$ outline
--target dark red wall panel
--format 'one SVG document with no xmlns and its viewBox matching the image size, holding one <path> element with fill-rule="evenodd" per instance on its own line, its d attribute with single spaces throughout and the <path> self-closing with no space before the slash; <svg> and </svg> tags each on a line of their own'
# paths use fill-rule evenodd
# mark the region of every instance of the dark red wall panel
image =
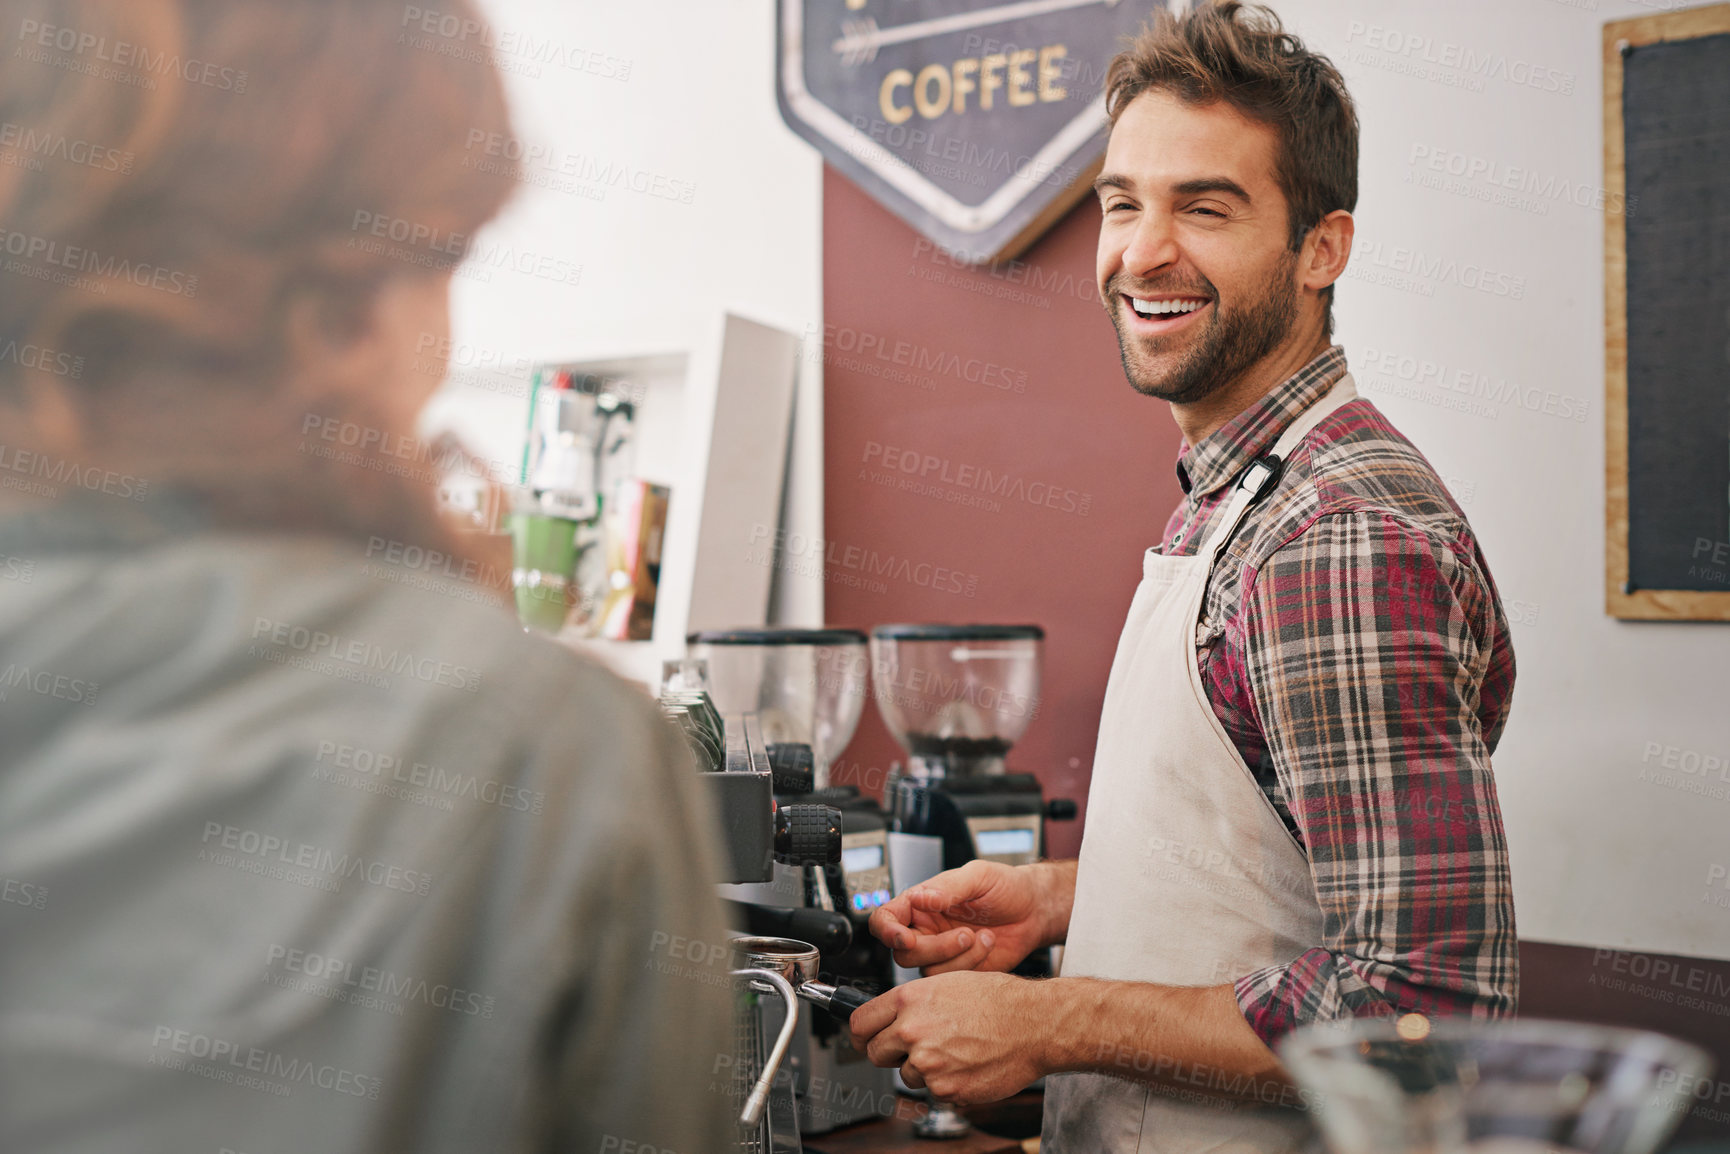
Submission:
<svg viewBox="0 0 1730 1154">
<path fill-rule="evenodd" d="M 1103 694 L 1119 630 L 1139 576 L 1141 552 L 1157 542 L 1167 514 L 1181 497 L 1171 468 L 1180 439 L 1166 405 L 1135 394 L 1122 376 L 1115 334 L 1092 286 L 1099 213 L 1090 197 L 1017 262 L 989 273 L 953 263 L 832 170 L 824 186 L 825 591 L 829 623 L 862 628 L 894 621 L 1038 623 L 1047 629 L 1042 707 L 1010 764 L 1040 776 L 1049 795 L 1084 799 Z M 880 790 L 884 771 L 901 753 L 870 707 L 835 779 Z M 1080 822 L 1053 825 L 1049 851 L 1064 857 L 1079 851 Z"/>
</svg>

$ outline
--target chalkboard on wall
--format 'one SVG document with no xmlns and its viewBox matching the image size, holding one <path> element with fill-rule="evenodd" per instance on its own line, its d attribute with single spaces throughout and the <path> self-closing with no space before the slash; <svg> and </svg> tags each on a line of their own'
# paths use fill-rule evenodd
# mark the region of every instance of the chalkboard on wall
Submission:
<svg viewBox="0 0 1730 1154">
<path fill-rule="evenodd" d="M 1606 191 L 1627 210 L 1606 215 L 1607 612 L 1633 619 L 1730 620 L 1730 3 L 1607 24 L 1604 31 Z"/>
</svg>

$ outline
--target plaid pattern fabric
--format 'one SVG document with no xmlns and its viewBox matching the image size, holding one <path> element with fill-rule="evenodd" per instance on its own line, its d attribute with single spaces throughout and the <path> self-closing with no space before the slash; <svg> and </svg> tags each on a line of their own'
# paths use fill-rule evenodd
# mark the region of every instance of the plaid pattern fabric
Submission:
<svg viewBox="0 0 1730 1154">
<path fill-rule="evenodd" d="M 1513 1012 L 1517 987 L 1516 939 L 1509 863 L 1490 762 L 1508 712 L 1515 672 L 1508 625 L 1490 573 L 1468 523 L 1429 463 L 1370 402 L 1360 397 L 1331 415 L 1291 453 L 1276 489 L 1248 511 L 1214 567 L 1197 631 L 1198 661 L 1209 702 L 1274 808 L 1309 857 L 1324 921 L 1324 943 L 1290 962 L 1243 975 L 1234 988 L 1245 1019 L 1268 1043 L 1313 1020 L 1413 1012 L 1491 1017 Z M 1205 542 L 1245 466 L 1270 450 L 1282 431 L 1347 371 L 1344 350 L 1335 345 L 1240 416 L 1180 455 L 1177 474 L 1187 496 L 1169 520 L 1161 553 L 1192 554 Z"/>
</svg>

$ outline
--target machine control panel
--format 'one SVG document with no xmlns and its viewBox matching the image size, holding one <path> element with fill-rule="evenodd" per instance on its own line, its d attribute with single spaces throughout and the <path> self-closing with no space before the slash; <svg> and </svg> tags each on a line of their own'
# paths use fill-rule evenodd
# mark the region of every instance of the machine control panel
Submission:
<svg viewBox="0 0 1730 1154">
<path fill-rule="evenodd" d="M 1039 813 L 996 816 L 973 816 L 966 819 L 977 857 L 1010 865 L 1032 864 L 1040 860 L 1043 815 Z"/>
<path fill-rule="evenodd" d="M 890 877 L 886 830 L 876 829 L 842 834 L 841 865 L 846 884 L 848 906 L 855 915 L 866 915 L 889 900 L 893 892 Z"/>
</svg>

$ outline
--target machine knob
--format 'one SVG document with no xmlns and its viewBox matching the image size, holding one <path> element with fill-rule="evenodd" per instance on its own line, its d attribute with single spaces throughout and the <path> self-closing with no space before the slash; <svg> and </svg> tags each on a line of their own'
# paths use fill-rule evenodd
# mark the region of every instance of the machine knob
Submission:
<svg viewBox="0 0 1730 1154">
<path fill-rule="evenodd" d="M 1045 808 L 1045 815 L 1048 820 L 1058 820 L 1062 821 L 1073 820 L 1078 816 L 1078 808 L 1076 802 L 1072 799 L 1061 798 L 1049 800 Z"/>
<path fill-rule="evenodd" d="M 778 807 L 775 812 L 774 855 L 777 862 L 792 866 L 823 866 L 839 862 L 841 857 L 842 835 L 842 816 L 838 809 L 824 805 L 797 804 Z"/>
</svg>

